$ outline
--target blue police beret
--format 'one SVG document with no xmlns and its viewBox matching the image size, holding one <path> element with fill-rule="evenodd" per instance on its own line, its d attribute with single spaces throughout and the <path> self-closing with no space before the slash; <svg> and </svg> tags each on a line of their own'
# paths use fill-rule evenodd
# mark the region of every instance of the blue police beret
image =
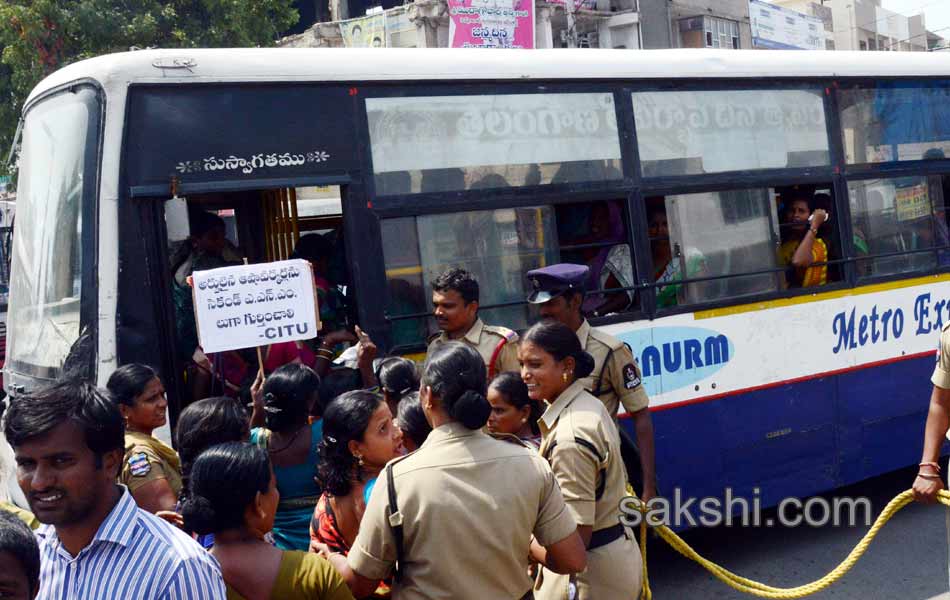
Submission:
<svg viewBox="0 0 950 600">
<path fill-rule="evenodd" d="M 527 277 L 529 284 L 529 293 L 527 301 L 533 304 L 540 304 L 548 301 L 566 292 L 574 290 L 583 292 L 589 272 L 588 266 L 566 263 L 560 263 L 529 271 Z"/>
</svg>

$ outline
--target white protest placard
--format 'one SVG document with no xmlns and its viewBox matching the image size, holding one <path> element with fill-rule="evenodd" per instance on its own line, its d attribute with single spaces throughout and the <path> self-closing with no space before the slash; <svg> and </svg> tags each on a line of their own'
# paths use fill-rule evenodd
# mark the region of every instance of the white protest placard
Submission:
<svg viewBox="0 0 950 600">
<path fill-rule="evenodd" d="M 211 353 L 267 345 L 271 343 L 315 338 L 320 325 L 315 286 L 310 263 L 304 260 L 296 259 L 253 265 L 244 265 L 194 272 L 192 276 L 195 312 L 200 344 L 205 353 Z"/>
</svg>

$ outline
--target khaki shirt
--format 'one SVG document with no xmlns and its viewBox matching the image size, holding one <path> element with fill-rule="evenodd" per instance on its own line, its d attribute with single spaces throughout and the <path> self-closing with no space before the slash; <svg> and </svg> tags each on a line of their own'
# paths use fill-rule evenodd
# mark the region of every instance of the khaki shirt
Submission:
<svg viewBox="0 0 950 600">
<path fill-rule="evenodd" d="M 603 402 L 613 420 L 617 418 L 620 403 L 628 413 L 632 414 L 648 407 L 649 399 L 643 387 L 641 374 L 632 354 L 628 347 L 616 338 L 591 327 L 586 318 L 577 332 L 582 347 L 594 358 L 595 364 L 592 374 L 582 380 L 584 388 Z"/>
<path fill-rule="evenodd" d="M 592 526 L 595 532 L 618 524 L 620 502 L 626 495 L 626 472 L 620 452 L 619 435 L 603 404 L 583 388 L 582 381 L 575 381 L 554 402 L 549 403 L 539 422 L 542 435 L 541 455 L 550 463 L 564 498 L 578 525 Z M 602 496 L 598 501 L 594 495 L 603 472 L 606 479 Z M 593 445 L 600 459 L 590 449 L 579 443 L 579 438 Z"/>
<path fill-rule="evenodd" d="M 127 431 L 125 435 L 125 453 L 121 470 L 118 481 L 128 487 L 130 492 L 134 492 L 145 484 L 158 479 L 166 479 L 177 498 L 182 486 L 181 466 L 177 454 L 173 449 L 154 437 L 136 431 Z"/>
<path fill-rule="evenodd" d="M 619 524 L 619 506 L 626 493 L 626 474 L 620 451 L 618 431 L 602 402 L 585 390 L 582 381 L 576 381 L 553 402 L 549 403 L 539 422 L 543 437 L 541 453 L 550 463 L 567 505 L 579 525 L 591 526 L 594 533 Z M 631 532 L 625 529 L 624 534 L 610 543 L 587 552 L 588 565 L 586 570 L 576 576 L 577 600 L 619 600 L 639 597 L 642 562 L 640 552 Z M 535 600 L 568 600 L 568 576 L 555 574 L 544 567 L 535 588 Z M 604 481 L 604 489 L 600 499 L 595 498 L 599 481 Z M 576 440 L 584 440 L 596 449 L 596 453 Z"/>
<path fill-rule="evenodd" d="M 487 368 L 496 349 L 503 341 L 507 340 L 497 356 L 495 363 L 494 374 L 509 371 L 520 371 L 520 365 L 517 354 L 518 346 L 518 335 L 513 331 L 503 327 L 487 326 L 478 318 L 471 328 L 460 341 L 474 348 L 482 356 Z M 431 354 L 438 346 L 451 340 L 445 332 L 440 332 L 428 345 L 427 354 Z"/>
<path fill-rule="evenodd" d="M 943 328 L 939 339 L 937 352 L 936 365 L 933 373 L 931 379 L 932 384 L 936 387 L 943 389 L 950 389 L 950 323 L 947 323 Z M 950 430 L 946 435 L 947 439 L 950 439 Z"/>
<path fill-rule="evenodd" d="M 530 536 L 534 535 L 543 546 L 563 540 L 577 530 L 548 464 L 536 453 L 519 444 L 495 439 L 482 432 L 468 429 L 456 422 L 434 428 L 418 451 L 392 463 L 398 509 L 403 519 L 404 552 L 403 579 L 393 587 L 393 599 L 518 600 L 533 586 L 527 574 Z M 349 567 L 366 578 L 381 579 L 389 575 L 396 559 L 394 536 L 388 520 L 388 484 L 385 469 L 378 478 L 348 557 Z"/>
<path fill-rule="evenodd" d="M 934 386 L 944 389 L 950 389 L 950 322 L 944 326 L 939 339 L 937 354 L 937 363 L 931 378 L 931 381 Z"/>
</svg>

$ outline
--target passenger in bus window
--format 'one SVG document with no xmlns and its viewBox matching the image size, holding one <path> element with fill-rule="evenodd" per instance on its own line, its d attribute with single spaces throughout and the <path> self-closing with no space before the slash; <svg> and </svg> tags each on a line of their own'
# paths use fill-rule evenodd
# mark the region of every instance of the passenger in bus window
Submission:
<svg viewBox="0 0 950 600">
<path fill-rule="evenodd" d="M 175 450 L 153 436 L 153 431 L 167 423 L 167 401 L 163 384 L 153 369 L 141 364 L 127 364 L 118 369 L 108 378 L 107 387 L 111 399 L 117 406 L 125 422 L 125 445 L 123 462 L 118 481 L 126 486 L 139 507 L 151 513 L 175 510 L 182 485 L 182 475 L 179 457 Z"/>
<path fill-rule="evenodd" d="M 547 405 L 539 422 L 542 433 L 541 455 L 549 462 L 587 550 L 587 569 L 571 581 L 567 575 L 559 575 L 544 567 L 539 574 L 534 596 L 536 600 L 565 600 L 571 597 L 581 600 L 618 600 L 638 597 L 641 584 L 642 557 L 633 535 L 618 520 L 617 505 L 626 494 L 627 479 L 621 454 L 617 428 L 603 403 L 585 390 L 584 380 L 594 372 L 595 360 L 583 349 L 575 331 L 557 321 L 547 320 L 533 325 L 525 335 L 519 350 L 519 357 L 522 363 L 521 375 L 528 387 L 530 397 Z M 576 596 L 568 595 L 567 590 L 572 583 L 576 583 Z"/>
<path fill-rule="evenodd" d="M 440 332 L 428 340 L 427 359 L 441 345 L 449 341 L 456 340 L 474 348 L 483 359 L 490 379 L 500 372 L 520 370 L 517 355 L 518 334 L 508 328 L 485 325 L 478 316 L 479 298 L 479 284 L 469 272 L 458 268 L 453 268 L 444 272 L 432 282 L 434 315 Z"/>
<path fill-rule="evenodd" d="M 680 245 L 672 242 L 670 235 L 669 221 L 665 204 L 665 198 L 661 197 L 648 198 L 648 234 L 650 241 L 652 262 L 654 269 L 654 281 L 658 284 L 669 284 L 684 279 L 684 270 L 687 278 L 706 276 L 708 270 L 705 257 L 697 248 L 687 248 L 685 255 Z M 659 309 L 677 306 L 683 291 L 683 284 L 678 284 L 656 286 L 656 305 Z"/>
<path fill-rule="evenodd" d="M 827 283 L 827 265 L 814 263 L 825 263 L 828 259 L 828 245 L 819 236 L 819 229 L 825 222 L 828 216 L 826 211 L 822 209 L 812 210 L 812 199 L 810 194 L 795 190 L 790 190 L 783 195 L 784 206 L 783 241 L 778 252 L 779 264 L 790 267 L 786 270 L 786 288 L 792 288 L 821 286 Z"/>
<path fill-rule="evenodd" d="M 590 374 L 581 379 L 584 388 L 602 401 L 612 419 L 616 422 L 621 404 L 633 420 L 638 447 L 621 431 L 621 448 L 629 479 L 646 502 L 656 495 L 653 423 L 648 407 L 649 401 L 642 384 L 642 376 L 630 348 L 618 339 L 590 326 L 580 310 L 585 283 L 588 279 L 588 268 L 582 265 L 557 264 L 527 272 L 532 291 L 526 300 L 530 303 L 538 304 L 542 318 L 558 321 L 575 331 L 585 351 L 594 358 L 594 367 Z"/>
<path fill-rule="evenodd" d="M 587 289 L 592 290 L 605 290 L 630 287 L 634 285 L 631 253 L 626 238 L 626 229 L 624 225 L 622 209 L 617 201 L 604 201 L 592 204 L 589 217 L 589 235 L 577 240 L 581 244 L 603 244 L 598 247 L 586 249 L 583 253 L 590 270 Z M 586 297 L 583 306 L 583 312 L 598 316 L 624 311 L 632 305 L 635 299 L 635 291 L 630 289 L 606 294 L 591 294 Z"/>
</svg>

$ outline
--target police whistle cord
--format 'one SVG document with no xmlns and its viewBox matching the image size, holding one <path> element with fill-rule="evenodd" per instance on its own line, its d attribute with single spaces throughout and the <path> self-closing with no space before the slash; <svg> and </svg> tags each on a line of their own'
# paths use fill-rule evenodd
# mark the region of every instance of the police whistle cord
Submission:
<svg viewBox="0 0 950 600">
<path fill-rule="evenodd" d="M 645 506 L 641 503 L 639 507 L 644 516 L 640 524 L 639 542 L 643 565 L 642 582 L 640 600 L 652 600 L 648 578 L 646 541 L 649 526 L 677 552 L 698 563 L 719 580 L 738 591 L 763 598 L 780 599 L 790 599 L 801 598 L 819 592 L 841 579 L 860 559 L 882 527 L 899 511 L 913 501 L 913 494 L 910 489 L 897 495 L 888 503 L 869 530 L 848 555 L 838 566 L 821 578 L 811 583 L 789 588 L 772 587 L 740 576 L 701 556 L 680 537 L 666 526 L 658 522 L 649 523 Z M 938 493 L 938 502 L 950 508 L 950 492 L 941 489 Z"/>
</svg>

